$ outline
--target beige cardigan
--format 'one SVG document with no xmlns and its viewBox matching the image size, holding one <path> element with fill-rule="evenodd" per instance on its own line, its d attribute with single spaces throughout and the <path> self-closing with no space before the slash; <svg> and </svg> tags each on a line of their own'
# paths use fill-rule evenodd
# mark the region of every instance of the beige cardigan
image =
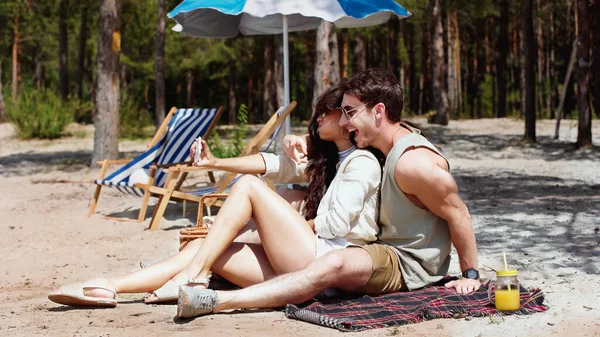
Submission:
<svg viewBox="0 0 600 337">
<path fill-rule="evenodd" d="M 345 238 L 353 245 L 363 245 L 376 240 L 378 232 L 379 192 L 381 177 L 381 167 L 374 155 L 369 151 L 358 149 L 348 155 L 339 165 L 337 173 L 319 204 L 316 217 L 314 221 L 317 235 L 326 239 L 341 237 Z M 306 182 L 306 163 L 298 164 L 289 157 L 284 155 L 279 156 L 269 153 L 261 153 L 266 165 L 265 177 L 279 183 L 293 183 Z"/>
</svg>

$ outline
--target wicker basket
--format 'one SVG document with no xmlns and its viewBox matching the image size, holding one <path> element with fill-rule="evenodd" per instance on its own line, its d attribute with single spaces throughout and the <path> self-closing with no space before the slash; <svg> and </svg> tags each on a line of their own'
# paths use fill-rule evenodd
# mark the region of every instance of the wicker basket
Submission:
<svg viewBox="0 0 600 337">
<path fill-rule="evenodd" d="M 190 242 L 196 239 L 201 238 L 205 238 L 209 231 L 212 224 L 211 217 L 204 216 L 204 212 L 205 200 L 210 199 L 222 199 L 227 198 L 228 194 L 224 193 L 218 194 L 209 194 L 202 196 L 199 202 L 198 211 L 197 222 L 195 227 L 185 228 L 180 231 L 180 245 L 179 250 L 181 250 Z"/>
</svg>

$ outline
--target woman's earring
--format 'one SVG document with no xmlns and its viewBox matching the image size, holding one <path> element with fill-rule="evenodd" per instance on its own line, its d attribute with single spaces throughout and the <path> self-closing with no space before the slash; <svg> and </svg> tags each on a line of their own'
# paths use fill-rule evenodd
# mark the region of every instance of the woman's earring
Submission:
<svg viewBox="0 0 600 337">
<path fill-rule="evenodd" d="M 348 136 L 347 139 L 344 135 L 344 131 L 346 130 L 347 131 L 346 129 L 342 128 L 340 131 L 341 137 L 345 140 L 350 140 L 350 132 L 348 132 Z"/>
</svg>

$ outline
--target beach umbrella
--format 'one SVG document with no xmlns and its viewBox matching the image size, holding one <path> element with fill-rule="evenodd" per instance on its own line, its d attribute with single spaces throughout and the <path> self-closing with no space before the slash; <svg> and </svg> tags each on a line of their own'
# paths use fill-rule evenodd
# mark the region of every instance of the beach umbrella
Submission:
<svg viewBox="0 0 600 337">
<path fill-rule="evenodd" d="M 177 25 L 173 29 L 187 35 L 201 37 L 227 38 L 236 36 L 240 33 L 244 35 L 260 35 L 283 34 L 284 74 L 284 105 L 288 105 L 290 101 L 289 86 L 289 67 L 288 32 L 317 29 L 323 20 L 334 23 L 339 28 L 365 27 L 385 23 L 393 15 L 403 18 L 412 15 L 394 0 L 185 0 L 167 15 L 176 21 Z M 286 134 L 290 131 L 289 115 L 286 121 Z"/>
</svg>

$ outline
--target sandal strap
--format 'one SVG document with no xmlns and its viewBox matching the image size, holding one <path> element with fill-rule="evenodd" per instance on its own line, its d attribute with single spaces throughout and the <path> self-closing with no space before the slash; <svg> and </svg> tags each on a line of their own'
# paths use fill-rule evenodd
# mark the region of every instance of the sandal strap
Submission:
<svg viewBox="0 0 600 337">
<path fill-rule="evenodd" d="M 201 284 L 208 288 L 210 281 L 211 276 L 210 274 L 203 278 L 189 278 L 187 282 L 188 285 Z"/>
<path fill-rule="evenodd" d="M 94 286 L 84 286 L 83 289 L 85 293 L 85 290 L 92 290 L 97 289 L 107 291 L 113 294 L 113 298 L 115 298 L 117 294 L 116 293 L 115 291 L 107 288 Z"/>
</svg>

